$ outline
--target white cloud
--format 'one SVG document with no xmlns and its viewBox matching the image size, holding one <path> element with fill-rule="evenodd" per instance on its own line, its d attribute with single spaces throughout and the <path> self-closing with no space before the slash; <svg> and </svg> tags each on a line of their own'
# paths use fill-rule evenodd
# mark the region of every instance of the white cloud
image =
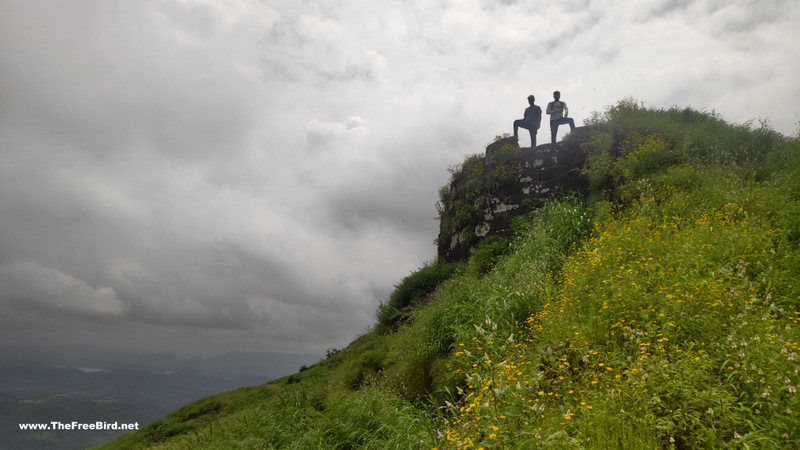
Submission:
<svg viewBox="0 0 800 450">
<path fill-rule="evenodd" d="M 34 261 L 15 261 L 0 265 L 0 300 L 6 303 L 11 302 L 33 303 L 54 307 L 59 311 L 87 314 L 118 316 L 123 315 L 127 308 L 125 304 L 117 297 L 113 288 L 101 286 L 92 287 L 84 281 L 56 269 L 44 267 Z"/>
<path fill-rule="evenodd" d="M 349 138 L 356 138 L 362 136 L 368 132 L 368 126 L 364 119 L 357 117 L 350 117 L 340 122 L 327 122 L 316 119 L 312 119 L 308 124 L 307 129 L 307 145 L 310 150 L 316 150 L 327 147 L 333 142 L 346 140 Z"/>
</svg>

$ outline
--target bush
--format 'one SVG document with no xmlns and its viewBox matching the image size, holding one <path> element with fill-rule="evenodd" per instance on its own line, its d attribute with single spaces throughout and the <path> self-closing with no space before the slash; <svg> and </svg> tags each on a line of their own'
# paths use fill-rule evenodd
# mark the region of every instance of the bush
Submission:
<svg viewBox="0 0 800 450">
<path fill-rule="evenodd" d="M 392 329 L 410 313 L 410 307 L 435 290 L 437 286 L 455 274 L 458 268 L 464 265 L 459 263 L 440 263 L 425 266 L 417 271 L 404 278 L 395 288 L 387 300 L 379 305 L 377 313 L 378 324 L 386 328 Z"/>
<path fill-rule="evenodd" d="M 510 251 L 510 246 L 509 241 L 497 236 L 492 236 L 485 239 L 480 243 L 469 261 L 469 268 L 471 272 L 480 275 L 487 273 L 495 266 L 500 259 Z"/>
</svg>

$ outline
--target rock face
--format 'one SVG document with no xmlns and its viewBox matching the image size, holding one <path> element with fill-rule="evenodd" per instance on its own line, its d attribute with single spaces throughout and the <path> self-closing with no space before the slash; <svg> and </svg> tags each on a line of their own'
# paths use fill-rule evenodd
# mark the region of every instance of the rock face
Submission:
<svg viewBox="0 0 800 450">
<path fill-rule="evenodd" d="M 447 262 L 462 261 L 469 257 L 473 248 L 482 240 L 491 236 L 511 236 L 511 218 L 529 213 L 542 206 L 547 199 L 572 192 L 582 195 L 586 192 L 587 182 L 580 173 L 586 158 L 581 145 L 588 140 L 588 131 L 583 127 L 578 127 L 568 140 L 553 144 L 545 144 L 532 148 L 520 148 L 513 138 L 501 139 L 487 146 L 483 161 L 465 161 L 460 173 L 455 174 L 450 185 L 443 188 L 440 215 L 440 234 L 437 241 L 439 258 Z"/>
</svg>

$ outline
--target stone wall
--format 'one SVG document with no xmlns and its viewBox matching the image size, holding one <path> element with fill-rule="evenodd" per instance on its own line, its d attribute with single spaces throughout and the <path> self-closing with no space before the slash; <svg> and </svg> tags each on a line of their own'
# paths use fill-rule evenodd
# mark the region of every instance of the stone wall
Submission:
<svg viewBox="0 0 800 450">
<path fill-rule="evenodd" d="M 527 214 L 542 206 L 547 199 L 572 192 L 582 194 L 586 192 L 587 182 L 580 173 L 586 158 L 581 146 L 588 138 L 588 129 L 579 126 L 568 140 L 553 144 L 545 144 L 532 148 L 519 148 L 516 140 L 512 138 L 501 139 L 487 146 L 484 160 L 483 171 L 487 176 L 500 164 L 513 168 L 513 177 L 506 177 L 500 182 L 493 183 L 479 198 L 469 200 L 476 206 L 473 219 L 467 221 L 469 226 L 459 229 L 446 229 L 445 224 L 453 221 L 441 220 L 438 247 L 439 258 L 449 262 L 465 260 L 480 241 L 491 236 L 511 236 L 511 221 L 514 217 Z M 454 206 L 458 201 L 467 201 L 466 176 L 457 176 L 449 186 L 449 204 L 443 205 L 443 216 L 453 218 L 457 213 Z M 510 145 L 517 151 L 510 157 L 501 153 L 508 150 Z"/>
</svg>

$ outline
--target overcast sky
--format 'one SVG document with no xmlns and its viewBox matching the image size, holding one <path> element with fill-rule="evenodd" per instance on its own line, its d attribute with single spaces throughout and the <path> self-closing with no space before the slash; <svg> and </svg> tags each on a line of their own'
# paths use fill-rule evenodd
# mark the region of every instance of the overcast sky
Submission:
<svg viewBox="0 0 800 450">
<path fill-rule="evenodd" d="M 558 88 L 577 123 L 629 95 L 651 107 L 687 106 L 719 113 L 729 123 L 765 120 L 784 135 L 797 135 L 800 109 L 800 2 L 793 0 L 540 1 L 484 0 L 447 1 L 147 0 L 0 0 L 0 346 L 106 346 L 205 356 L 233 350 L 317 353 L 343 346 L 374 323 L 375 308 L 397 282 L 435 256 L 437 190 L 448 180 L 448 167 L 479 151 L 521 117 L 530 93 L 544 106 Z"/>
</svg>

